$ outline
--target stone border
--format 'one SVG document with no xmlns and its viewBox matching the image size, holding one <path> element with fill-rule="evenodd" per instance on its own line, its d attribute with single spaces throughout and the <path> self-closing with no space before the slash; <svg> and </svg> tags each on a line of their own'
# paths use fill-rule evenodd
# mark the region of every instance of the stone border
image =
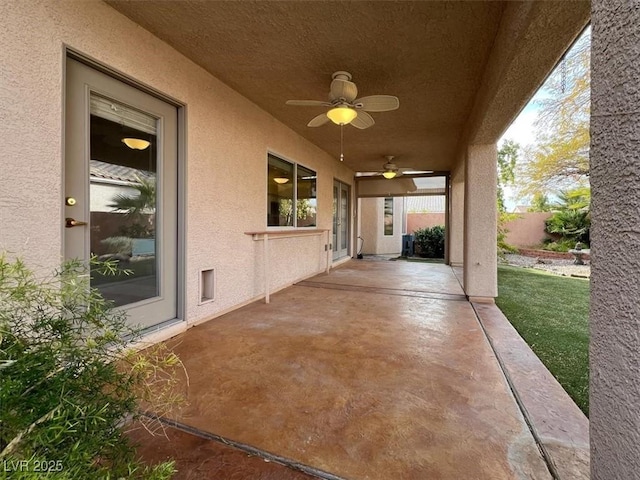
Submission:
<svg viewBox="0 0 640 480">
<path fill-rule="evenodd" d="M 574 255 L 568 252 L 558 252 L 543 250 L 531 249 L 519 248 L 517 253 L 524 256 L 533 257 L 545 258 L 554 259 L 565 259 L 572 260 L 575 258 Z M 590 260 L 590 255 L 587 253 L 583 253 L 583 260 Z"/>
</svg>

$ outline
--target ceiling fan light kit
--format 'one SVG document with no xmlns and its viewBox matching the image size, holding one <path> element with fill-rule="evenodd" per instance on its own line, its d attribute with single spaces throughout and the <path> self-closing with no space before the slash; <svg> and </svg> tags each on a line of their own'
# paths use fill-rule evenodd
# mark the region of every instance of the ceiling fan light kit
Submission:
<svg viewBox="0 0 640 480">
<path fill-rule="evenodd" d="M 326 114 L 329 119 L 334 123 L 338 125 L 345 125 L 350 123 L 358 116 L 357 112 L 353 109 L 345 105 L 341 105 L 328 111 Z"/>
<path fill-rule="evenodd" d="M 284 184 L 288 182 L 289 180 L 289 178 L 285 177 L 275 177 L 274 180 L 277 184 Z"/>
<path fill-rule="evenodd" d="M 392 170 L 388 170 L 386 171 L 385 171 L 381 174 L 387 179 L 391 179 L 395 177 L 396 176 L 396 172 Z"/>
</svg>

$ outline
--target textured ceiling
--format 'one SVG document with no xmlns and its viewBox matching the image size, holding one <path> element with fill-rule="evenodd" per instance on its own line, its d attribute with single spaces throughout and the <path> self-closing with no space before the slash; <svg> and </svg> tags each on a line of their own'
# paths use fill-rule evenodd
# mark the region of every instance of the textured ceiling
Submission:
<svg viewBox="0 0 640 480">
<path fill-rule="evenodd" d="M 330 123 L 318 128 L 307 128 L 308 121 L 323 111 L 321 107 L 296 107 L 284 105 L 287 99 L 327 99 L 332 72 L 344 69 L 352 74 L 360 95 L 387 94 L 399 96 L 400 108 L 392 112 L 373 113 L 376 124 L 365 131 L 345 126 L 345 163 L 355 170 L 379 169 L 385 161 L 383 155 L 396 155 L 399 166 L 433 170 L 448 170 L 454 162 L 462 132 L 473 105 L 502 16 L 504 2 L 368 2 L 290 1 L 286 2 L 210 1 L 137 1 L 107 0 L 109 4 L 169 44 L 297 132 L 337 158 L 340 147 L 340 128 Z"/>
</svg>

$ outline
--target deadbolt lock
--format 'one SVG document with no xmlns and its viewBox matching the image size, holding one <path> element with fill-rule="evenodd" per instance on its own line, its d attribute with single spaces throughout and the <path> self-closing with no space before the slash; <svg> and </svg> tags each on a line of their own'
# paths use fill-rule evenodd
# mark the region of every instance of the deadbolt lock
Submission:
<svg viewBox="0 0 640 480">
<path fill-rule="evenodd" d="M 77 202 L 75 198 L 73 197 L 66 197 L 65 200 L 65 205 L 69 206 L 73 206 L 76 205 Z"/>
</svg>

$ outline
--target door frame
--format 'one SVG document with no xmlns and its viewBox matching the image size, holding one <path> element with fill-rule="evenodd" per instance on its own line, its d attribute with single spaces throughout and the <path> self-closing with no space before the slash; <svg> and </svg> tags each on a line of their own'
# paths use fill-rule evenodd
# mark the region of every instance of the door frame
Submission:
<svg viewBox="0 0 640 480">
<path fill-rule="evenodd" d="M 65 130 L 66 126 L 66 110 L 67 60 L 71 59 L 79 62 L 97 71 L 154 97 L 175 107 L 177 112 L 177 149 L 176 156 L 177 166 L 176 213 L 177 217 L 176 248 L 176 318 L 172 319 L 147 327 L 142 332 L 144 336 L 181 322 L 186 322 L 186 300 L 187 296 L 186 273 L 187 244 L 185 234 L 187 230 L 186 202 L 188 181 L 186 163 L 187 141 L 186 131 L 187 121 L 187 106 L 178 100 L 113 68 L 107 66 L 98 60 L 67 45 L 63 45 L 62 66 L 63 79 L 62 86 L 62 130 L 61 134 L 62 144 L 60 211 L 60 237 L 64 239 L 65 229 L 63 220 L 64 216 L 65 186 L 66 150 Z M 65 254 L 64 240 L 61 244 L 61 259 Z"/>
</svg>

